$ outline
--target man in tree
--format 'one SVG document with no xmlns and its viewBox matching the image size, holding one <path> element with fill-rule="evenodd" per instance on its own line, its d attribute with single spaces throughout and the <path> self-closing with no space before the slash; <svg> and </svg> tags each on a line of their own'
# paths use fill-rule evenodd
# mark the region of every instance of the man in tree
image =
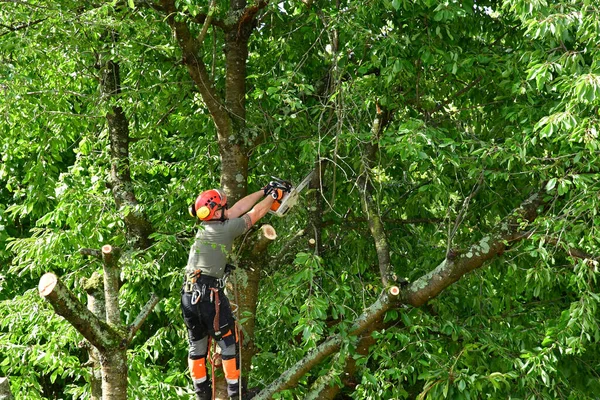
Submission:
<svg viewBox="0 0 600 400">
<path fill-rule="evenodd" d="M 190 207 L 190 214 L 202 221 L 191 249 L 186 269 L 186 281 L 182 290 L 181 303 L 185 324 L 188 330 L 189 344 L 188 364 L 198 400 L 208 400 L 212 398 L 211 382 L 207 374 L 206 362 L 209 336 L 216 340 L 221 349 L 224 373 L 228 386 L 228 395 L 233 399 L 239 398 L 240 386 L 239 351 L 234 319 L 229 302 L 223 291 L 226 275 L 229 271 L 227 257 L 232 248 L 233 241 L 245 232 L 268 212 L 274 201 L 282 198 L 283 192 L 268 185 L 262 190 L 251 194 L 241 199 L 228 209 L 226 195 L 221 189 L 213 189 L 202 192 Z M 243 393 L 245 399 L 251 398 L 251 394 Z"/>
</svg>

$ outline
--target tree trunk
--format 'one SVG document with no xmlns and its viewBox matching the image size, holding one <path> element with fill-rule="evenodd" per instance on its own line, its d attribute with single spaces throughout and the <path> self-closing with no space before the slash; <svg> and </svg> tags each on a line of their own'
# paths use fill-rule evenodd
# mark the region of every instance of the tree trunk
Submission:
<svg viewBox="0 0 600 400">
<path fill-rule="evenodd" d="M 83 279 L 82 286 L 87 294 L 87 308 L 97 317 L 102 320 L 105 320 L 106 316 L 106 312 L 103 287 L 101 275 L 95 272 L 90 279 Z M 89 362 L 91 369 L 90 381 L 91 389 L 91 400 L 102 400 L 102 374 L 100 362 L 100 355 L 97 349 L 90 345 L 88 348 Z"/>
<path fill-rule="evenodd" d="M 158 8 L 165 16 L 174 33 L 183 54 L 183 61 L 202 96 L 204 102 L 216 126 L 221 163 L 221 174 L 220 185 L 225 191 L 228 197 L 228 202 L 232 204 L 247 194 L 247 181 L 250 149 L 258 142 L 257 138 L 251 137 L 246 128 L 246 109 L 245 105 L 248 50 L 248 41 L 255 27 L 256 13 L 267 5 L 267 1 L 259 0 L 249 7 L 247 0 L 232 0 L 229 4 L 226 21 L 216 21 L 215 24 L 222 28 L 225 35 L 225 60 L 226 66 L 225 87 L 223 93 L 219 92 L 209 75 L 201 54 L 201 43 L 196 35 L 192 33 L 187 21 L 177 18 L 179 14 L 175 0 L 160 0 Z M 237 300 L 240 314 L 247 312 L 255 314 L 261 266 L 268 241 L 263 246 L 256 247 L 251 251 L 247 251 L 236 274 L 238 283 L 237 288 Z M 243 372 L 249 371 L 250 360 L 254 352 L 253 345 L 241 347 L 242 367 Z M 243 326 L 250 341 L 254 333 L 254 317 Z"/>
<path fill-rule="evenodd" d="M 236 298 L 234 301 L 238 302 L 239 310 L 238 314 L 242 316 L 242 311 L 247 311 L 251 313 L 242 326 L 242 330 L 245 336 L 243 345 L 240 350 L 241 353 L 242 371 L 246 378 L 250 370 L 251 360 L 257 350 L 254 344 L 254 335 L 256 308 L 257 306 L 260 274 L 266 262 L 267 263 L 265 250 L 272 241 L 276 239 L 276 231 L 269 225 L 263 225 L 259 231 L 244 248 L 246 252 L 242 253 L 242 265 L 236 271 L 235 277 L 236 291 Z M 251 257 L 256 254 L 263 254 L 261 258 Z"/>
<path fill-rule="evenodd" d="M 0 400 L 13 400 L 14 398 L 10 389 L 10 384 L 8 378 L 4 377 L 0 377 Z"/>
<path fill-rule="evenodd" d="M 135 196 L 130 171 L 129 148 L 129 124 L 126 116 L 121 106 L 111 106 L 106 116 L 110 140 L 111 168 L 110 186 L 117 209 L 122 214 L 127 230 L 127 237 L 132 243 L 134 247 L 142 249 L 148 248 L 152 243 L 149 237 L 153 230 L 150 222 Z M 101 67 L 100 87 L 102 98 L 105 102 L 116 101 L 121 93 L 120 70 L 119 65 L 111 60 L 104 60 L 101 55 L 99 62 Z"/>
<path fill-rule="evenodd" d="M 100 353 L 100 360 L 102 368 L 102 377 L 103 375 L 102 386 L 103 400 L 127 400 L 127 388 L 128 384 L 127 375 L 127 361 L 126 348 L 116 348 Z"/>
</svg>

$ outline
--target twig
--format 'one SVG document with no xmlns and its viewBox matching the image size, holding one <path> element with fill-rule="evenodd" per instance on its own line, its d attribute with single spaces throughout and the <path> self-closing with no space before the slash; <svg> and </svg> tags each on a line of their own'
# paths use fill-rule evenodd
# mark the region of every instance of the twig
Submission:
<svg viewBox="0 0 600 400">
<path fill-rule="evenodd" d="M 448 237 L 447 248 L 446 253 L 448 254 L 450 251 L 452 240 L 456 233 L 460 224 L 461 224 L 468 209 L 470 202 L 477 193 L 481 189 L 484 178 L 484 173 L 485 172 L 481 171 L 479 178 L 468 197 L 464 200 L 462 208 L 458 215 L 456 219 L 453 227 Z"/>
<path fill-rule="evenodd" d="M 205 20 L 204 21 L 201 32 L 199 36 L 198 41 L 199 45 L 201 45 L 207 33 L 208 28 L 210 25 L 212 20 L 212 16 L 215 10 L 216 4 L 216 0 L 212 0 L 209 6 L 209 9 Z"/>
</svg>

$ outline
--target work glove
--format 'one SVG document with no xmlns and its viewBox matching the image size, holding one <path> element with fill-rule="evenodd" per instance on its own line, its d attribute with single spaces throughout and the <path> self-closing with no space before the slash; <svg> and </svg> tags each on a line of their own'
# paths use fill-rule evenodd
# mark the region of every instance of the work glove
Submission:
<svg viewBox="0 0 600 400">
<path fill-rule="evenodd" d="M 273 191 L 275 187 L 274 184 L 274 182 L 269 182 L 269 184 L 268 184 L 262 188 L 264 195 L 266 196 L 270 195 Z"/>
</svg>

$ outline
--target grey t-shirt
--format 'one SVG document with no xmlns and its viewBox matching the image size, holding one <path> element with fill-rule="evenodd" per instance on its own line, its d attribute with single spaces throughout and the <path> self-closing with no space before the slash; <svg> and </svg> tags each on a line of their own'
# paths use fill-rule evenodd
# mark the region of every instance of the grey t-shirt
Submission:
<svg viewBox="0 0 600 400">
<path fill-rule="evenodd" d="M 206 275 L 217 278 L 223 277 L 228 255 L 231 252 L 233 241 L 251 227 L 252 223 L 248 214 L 241 217 L 223 221 L 209 221 L 203 222 L 197 232 L 195 240 L 190 252 L 186 268 L 186 273 L 191 273 L 199 269 Z"/>
</svg>

